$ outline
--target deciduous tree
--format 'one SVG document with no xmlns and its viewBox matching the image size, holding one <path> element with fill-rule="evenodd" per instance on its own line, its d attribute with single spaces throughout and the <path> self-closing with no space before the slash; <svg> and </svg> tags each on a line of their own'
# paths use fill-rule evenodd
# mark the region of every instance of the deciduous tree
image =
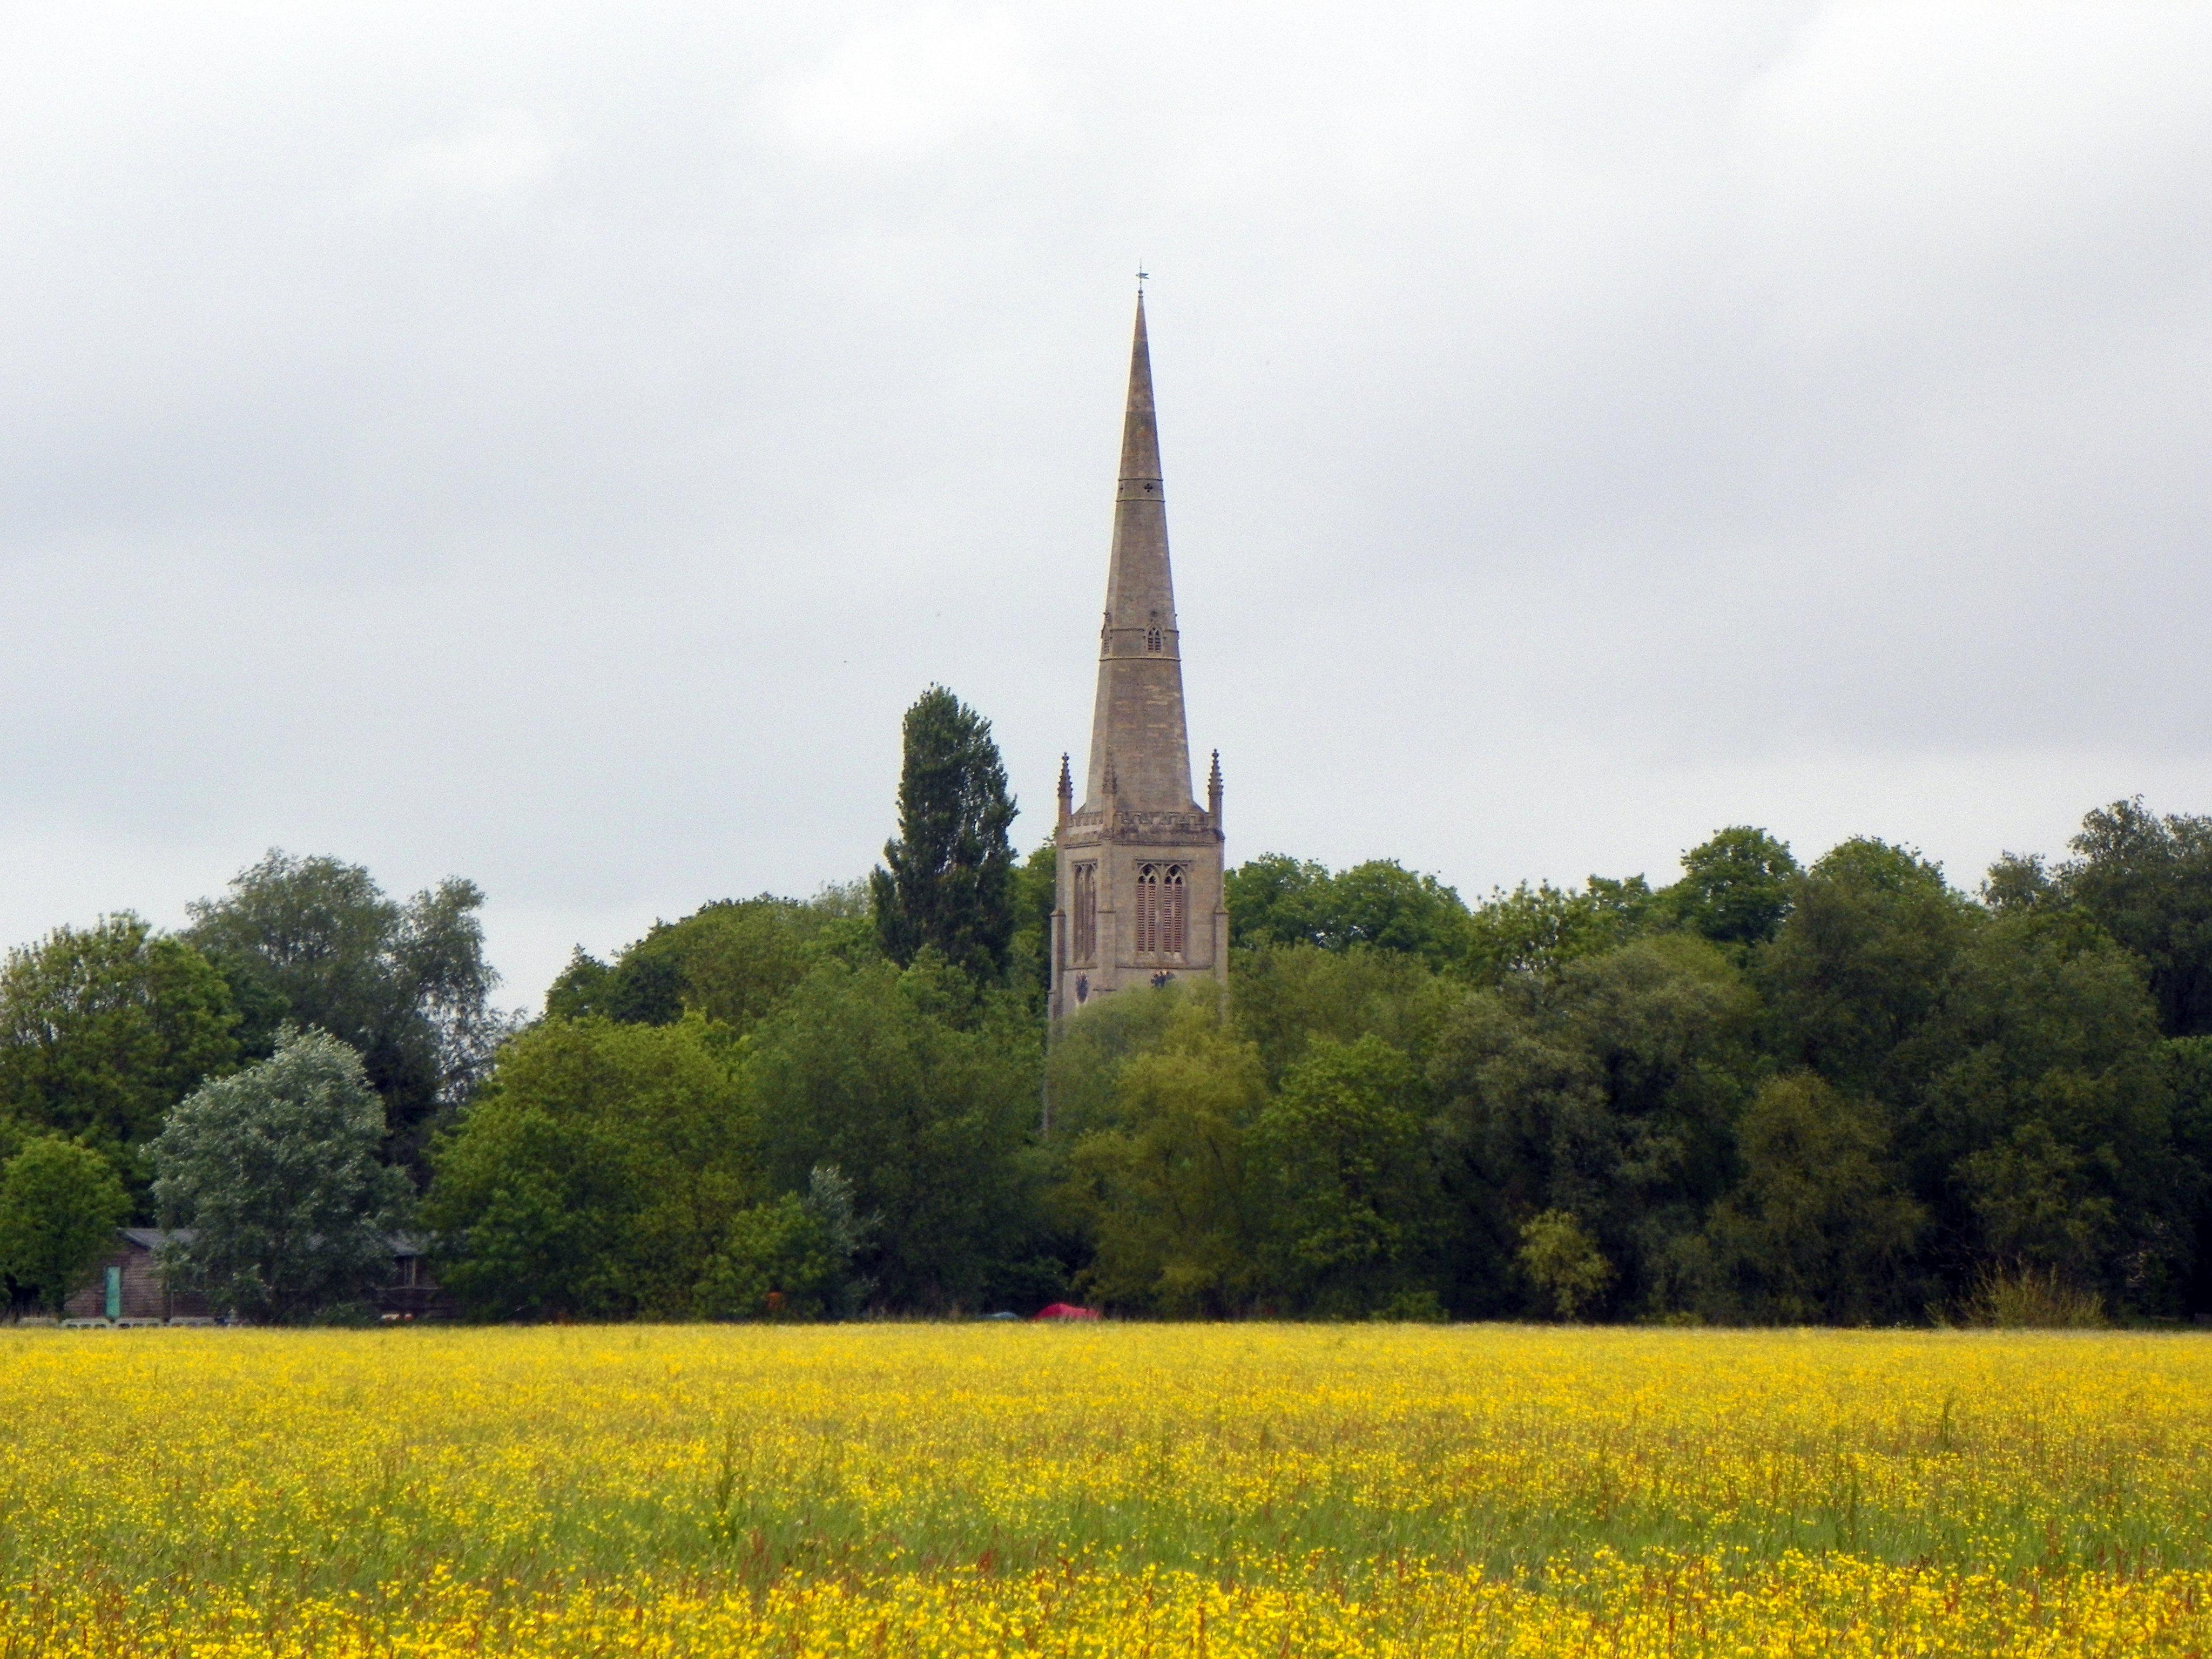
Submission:
<svg viewBox="0 0 2212 1659">
<path fill-rule="evenodd" d="M 129 1200 L 110 1161 L 87 1147 L 52 1135 L 34 1138 L 0 1169 L 0 1273 L 32 1292 L 39 1305 L 58 1316 L 68 1297 L 89 1280 L 96 1263 L 114 1248 L 117 1227 L 128 1217 Z"/>
<path fill-rule="evenodd" d="M 165 1224 L 191 1233 L 167 1252 L 170 1268 L 204 1289 L 216 1306 L 252 1318 L 289 1322 L 368 1297 L 393 1269 L 391 1236 L 407 1218 L 411 1193 L 404 1175 L 380 1162 L 384 1112 L 354 1049 L 328 1034 L 287 1030 L 270 1060 L 203 1086 L 176 1107 L 153 1146 L 155 1198 Z"/>
<path fill-rule="evenodd" d="M 854 1181 L 857 1208 L 878 1220 L 860 1263 L 890 1306 L 929 1310 L 975 1305 L 993 1290 L 997 1267 L 1022 1259 L 1035 1221 L 1036 1176 L 1027 1152 L 1028 1134 L 1037 1121 L 1042 1037 L 1017 998 L 980 996 L 972 981 L 925 948 L 903 971 L 885 962 L 857 969 L 836 961 L 822 963 L 749 1039 L 747 1067 L 774 1183 L 781 1191 L 801 1190 L 814 1166 L 834 1164 Z"/>
<path fill-rule="evenodd" d="M 155 932 L 134 915 L 106 917 L 91 929 L 59 928 L 36 945 L 9 952 L 0 971 L 0 1116 L 83 1141 L 110 1160 L 142 1200 L 150 1174 L 143 1152 L 170 1107 L 207 1078 L 229 1069 L 238 1054 L 232 1032 L 238 1021 L 222 977 L 191 945 Z"/>
<path fill-rule="evenodd" d="M 1114 1118 L 1078 1138 L 1071 1152 L 1068 1193 L 1096 1238 L 1096 1255 L 1086 1281 L 1090 1291 L 1112 1305 L 1178 1315 L 1226 1315 L 1248 1305 L 1261 1289 L 1261 1198 L 1251 1181 L 1248 1144 L 1268 1098 L 1258 1050 L 1224 1026 L 1215 1000 L 1180 997 L 1158 1047 L 1129 1059 L 1115 1077 Z"/>
<path fill-rule="evenodd" d="M 667 1026 L 620 1024 L 597 1018 L 547 1020 L 506 1045 L 483 1091 L 434 1150 L 434 1177 L 422 1215 L 437 1237 L 441 1279 L 470 1310 L 485 1317 L 693 1316 L 702 1267 L 723 1244 L 734 1216 L 764 1196 L 757 1128 L 727 1035 L 695 1013 Z"/>
<path fill-rule="evenodd" d="M 1771 939 L 1790 911 L 1798 866 L 1788 846 L 1759 828 L 1733 825 L 1682 855 L 1683 877 L 1665 892 L 1674 915 L 1688 929 L 1718 943 L 1750 945 Z"/>
<path fill-rule="evenodd" d="M 1522 1226 L 1516 1262 L 1559 1318 L 1569 1321 L 1599 1300 L 1613 1279 L 1613 1272 L 1595 1240 L 1571 1212 L 1553 1209 L 1532 1217 Z"/>
<path fill-rule="evenodd" d="M 1420 1285 L 1425 1256 L 1434 1244 L 1439 1195 L 1425 1132 L 1423 1092 L 1419 1073 L 1403 1054 L 1371 1035 L 1346 1045 L 1320 1038 L 1285 1076 L 1279 1093 L 1261 1114 L 1254 1139 L 1267 1158 L 1265 1190 L 1271 1221 L 1267 1232 L 1279 1280 L 1312 1310 L 1334 1315 L 1364 1313 L 1387 1307 Z"/>
<path fill-rule="evenodd" d="M 1759 1091 L 1737 1128 L 1744 1179 L 1711 1212 L 1705 1231 L 1710 1255 L 1698 1293 L 1704 1310 L 1714 1317 L 1794 1323 L 1887 1321 L 1918 1313 L 1911 1261 L 1926 1216 L 1905 1190 L 1890 1159 L 1887 1118 L 1877 1103 L 1842 1095 L 1811 1073 L 1771 1079 Z"/>
<path fill-rule="evenodd" d="M 483 956 L 480 891 L 469 881 L 451 878 L 403 903 L 388 898 L 366 869 L 328 857 L 296 857 L 275 850 L 237 877 L 222 897 L 191 904 L 188 939 L 220 967 L 247 1018 L 239 1035 L 248 1055 L 270 1054 L 282 1025 L 321 1029 L 356 1048 L 386 1108 L 391 1156 L 418 1168 L 433 1122 L 472 1089 L 510 1024 L 488 1001 L 498 977 Z"/>
<path fill-rule="evenodd" d="M 2084 908 L 2106 931 L 2145 961 L 2165 1034 L 2177 1037 L 2212 1034 L 2212 817 L 2153 815 L 2137 798 L 2091 811 L 2071 844 L 2075 856 L 2055 872 L 2063 898 Z"/>
</svg>

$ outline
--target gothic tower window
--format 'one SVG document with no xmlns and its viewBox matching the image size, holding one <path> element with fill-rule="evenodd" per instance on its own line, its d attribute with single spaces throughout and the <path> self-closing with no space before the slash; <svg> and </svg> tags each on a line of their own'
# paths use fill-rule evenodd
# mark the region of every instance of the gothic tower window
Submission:
<svg viewBox="0 0 2212 1659">
<path fill-rule="evenodd" d="M 1097 915 L 1096 865 L 1091 861 L 1074 864 L 1073 872 L 1073 926 L 1072 957 L 1076 963 L 1089 964 L 1096 955 Z"/>
<path fill-rule="evenodd" d="M 1162 652 L 1164 644 L 1162 630 L 1156 626 L 1149 629 L 1146 638 L 1146 647 L 1148 652 L 1157 653 Z"/>
<path fill-rule="evenodd" d="M 1187 888 L 1184 866 L 1144 863 L 1137 866 L 1136 946 L 1139 954 L 1182 956 L 1186 949 Z"/>
</svg>

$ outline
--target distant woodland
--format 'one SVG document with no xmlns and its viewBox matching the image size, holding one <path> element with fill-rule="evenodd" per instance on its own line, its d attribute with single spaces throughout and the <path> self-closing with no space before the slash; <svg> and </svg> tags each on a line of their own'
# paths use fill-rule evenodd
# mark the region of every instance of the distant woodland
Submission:
<svg viewBox="0 0 2212 1659">
<path fill-rule="evenodd" d="M 422 1239 L 456 1311 L 480 1320 L 818 1318 L 1018 1312 L 1066 1299 L 1127 1316 L 1663 1321 L 1764 1323 L 2143 1323 L 2212 1316 L 2212 821 L 2120 801 L 2089 811 L 2064 857 L 2007 856 L 1966 890 L 1909 847 L 1863 838 L 1802 856 L 1758 827 L 1721 828 L 1658 886 L 1637 875 L 1462 896 L 1387 858 L 1340 870 L 1272 854 L 1232 870 L 1231 983 L 1121 992 L 1048 1035 L 1043 1014 L 1054 854 L 1012 852 L 1013 805 L 988 722 L 936 687 L 908 712 L 895 833 L 877 871 L 811 897 L 720 899 L 653 929 L 607 961 L 578 952 L 533 1018 L 497 1012 L 471 882 L 398 899 L 343 860 L 271 853 L 167 934 L 127 914 L 65 927 L 8 953 L 0 977 L 0 1261 L 17 1312 L 59 1306 L 125 1222 L 191 1229 L 169 1264 L 242 1318 L 357 1318 L 401 1229 Z"/>
</svg>

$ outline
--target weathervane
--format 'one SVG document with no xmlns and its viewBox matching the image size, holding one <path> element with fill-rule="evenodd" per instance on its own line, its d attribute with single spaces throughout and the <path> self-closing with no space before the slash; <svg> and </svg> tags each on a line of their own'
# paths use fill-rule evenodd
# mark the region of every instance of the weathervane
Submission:
<svg viewBox="0 0 2212 1659">
<path fill-rule="evenodd" d="M 1140 294 L 1142 293 L 1144 285 L 1148 278 L 1149 274 L 1143 267 L 1140 261 L 1136 275 Z"/>
</svg>

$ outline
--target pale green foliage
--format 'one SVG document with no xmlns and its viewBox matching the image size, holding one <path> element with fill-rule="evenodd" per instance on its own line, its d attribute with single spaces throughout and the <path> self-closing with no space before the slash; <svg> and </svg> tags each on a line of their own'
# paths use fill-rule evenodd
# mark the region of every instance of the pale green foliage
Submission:
<svg viewBox="0 0 2212 1659">
<path fill-rule="evenodd" d="M 1307 945 L 1328 951 L 1367 948 L 1418 957 L 1439 969 L 1462 959 L 1468 947 L 1468 911 L 1456 892 L 1431 876 L 1407 871 L 1393 860 L 1370 860 L 1334 874 L 1319 864 L 1268 854 L 1226 873 L 1225 886 L 1234 945 L 1247 948 Z"/>
<path fill-rule="evenodd" d="M 2109 1324 L 2100 1294 L 2066 1279 L 2056 1267 L 2041 1268 L 2016 1262 L 2007 1265 L 1986 1264 L 1979 1269 L 1957 1310 L 1959 1323 L 2002 1328 L 2099 1328 Z"/>
<path fill-rule="evenodd" d="M 855 1213 L 852 1184 L 832 1166 L 822 1165 L 811 1171 L 805 1194 L 787 1194 L 738 1212 L 703 1276 L 699 1291 L 699 1312 L 709 1317 L 750 1319 L 775 1317 L 811 1319 L 851 1313 L 861 1287 L 852 1276 L 853 1259 L 869 1228 Z"/>
<path fill-rule="evenodd" d="M 281 1025 L 321 1029 L 355 1048 L 385 1107 L 388 1154 L 399 1162 L 420 1163 L 434 1122 L 468 1097 L 510 1024 L 488 1001 L 498 977 L 484 957 L 479 889 L 464 878 L 450 878 L 401 902 L 386 896 L 368 869 L 326 856 L 298 857 L 275 849 L 237 876 L 222 896 L 188 906 L 192 922 L 185 936 L 221 968 L 246 1018 L 239 1032 L 245 1054 L 268 1054 Z"/>
<path fill-rule="evenodd" d="M 1495 983 L 1516 975 L 1549 973 L 1574 960 L 1612 950 L 1632 939 L 1650 921 L 1655 896 L 1641 875 L 1619 881 L 1592 876 L 1582 890 L 1522 883 L 1510 892 L 1497 891 L 1473 909 L 1468 929 L 1468 970 L 1478 980 Z"/>
<path fill-rule="evenodd" d="M 155 1198 L 167 1224 L 193 1231 L 189 1242 L 171 1246 L 167 1266 L 205 1291 L 215 1305 L 254 1318 L 289 1321 L 366 1297 L 387 1279 L 392 1267 L 390 1234 L 405 1220 L 411 1192 L 404 1175 L 379 1161 L 385 1127 L 383 1103 L 368 1083 L 358 1054 L 326 1033 L 286 1031 L 271 1059 L 202 1088 L 178 1105 L 153 1147 Z"/>
<path fill-rule="evenodd" d="M 58 1315 L 69 1297 L 88 1282 L 94 1265 L 114 1247 L 116 1229 L 128 1215 L 128 1199 L 112 1166 L 96 1152 L 57 1137 L 41 1136 L 31 1140 L 0 1170 L 0 1273 L 33 1292 L 42 1307 Z"/>
<path fill-rule="evenodd" d="M 1285 1077 L 1279 1093 L 1261 1112 L 1255 1139 L 1267 1155 L 1269 1249 L 1279 1279 L 1310 1310 L 1336 1316 L 1370 1312 L 1410 1287 L 1433 1233 L 1438 1200 L 1425 1136 L 1419 1075 L 1402 1054 L 1371 1034 L 1347 1045 L 1322 1037 Z"/>
<path fill-rule="evenodd" d="M 1158 1048 L 1187 1000 L 1201 1001 L 1215 1021 L 1221 1014 L 1218 988 L 1208 981 L 1179 980 L 1163 987 L 1133 986 L 1092 1002 L 1056 1030 L 1046 1062 L 1046 1085 L 1054 1135 L 1064 1143 L 1118 1122 L 1115 1089 L 1121 1071 L 1133 1056 Z"/>
<path fill-rule="evenodd" d="M 1560 1319 L 1569 1320 L 1600 1298 L 1613 1279 L 1613 1270 L 1589 1233 L 1570 1212 L 1551 1209 L 1529 1218 L 1520 1229 L 1520 1247 L 1516 1259 L 1523 1273 L 1552 1304 Z"/>
<path fill-rule="evenodd" d="M 579 951 L 547 994 L 547 1017 L 574 1018 L 594 1015 L 624 1023 L 667 1024 L 694 1011 L 740 1035 L 752 1029 L 823 957 L 873 953 L 874 944 L 864 884 L 830 887 L 806 902 L 763 894 L 750 899 L 711 902 L 677 922 L 659 922 L 609 965 Z"/>
<path fill-rule="evenodd" d="M 1170 1314 L 1224 1314 L 1243 1306 L 1255 1287 L 1256 1218 L 1247 1166 L 1247 1140 L 1267 1099 L 1264 1075 L 1256 1048 L 1224 1028 L 1210 999 L 1163 999 L 1169 1019 L 1157 1047 L 1127 1060 L 1115 1074 L 1112 1122 L 1085 1132 L 1073 1145 L 1067 1200 L 1093 1227 L 1097 1254 L 1085 1288 L 1110 1303 Z"/>
<path fill-rule="evenodd" d="M 1234 954 L 1230 1004 L 1238 1031 L 1257 1044 L 1272 1084 L 1304 1056 L 1310 1043 L 1326 1038 L 1345 1045 L 1374 1035 L 1420 1065 L 1464 988 L 1411 954 L 1372 948 L 1333 951 L 1303 944 L 1263 946 Z"/>
</svg>

